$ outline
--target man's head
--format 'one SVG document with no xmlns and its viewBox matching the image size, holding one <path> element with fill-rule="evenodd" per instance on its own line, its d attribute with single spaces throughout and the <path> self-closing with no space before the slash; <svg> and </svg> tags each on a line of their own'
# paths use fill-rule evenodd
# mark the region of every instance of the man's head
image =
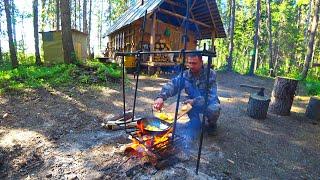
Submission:
<svg viewBox="0 0 320 180">
<path fill-rule="evenodd" d="M 188 53 L 187 60 L 187 65 L 191 72 L 195 74 L 201 73 L 200 72 L 202 68 L 203 63 L 201 54 L 199 53 L 190 53 L 189 55 Z"/>
</svg>

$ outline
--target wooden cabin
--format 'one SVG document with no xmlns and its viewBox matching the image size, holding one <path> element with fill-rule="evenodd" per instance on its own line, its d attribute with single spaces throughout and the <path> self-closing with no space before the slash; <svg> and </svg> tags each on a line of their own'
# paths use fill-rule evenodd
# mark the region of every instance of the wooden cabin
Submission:
<svg viewBox="0 0 320 180">
<path fill-rule="evenodd" d="M 184 48 L 183 40 L 184 28 L 186 25 L 186 13 L 187 5 L 185 0 L 141 0 L 132 6 L 121 16 L 114 23 L 107 31 L 108 41 L 105 56 L 113 59 L 116 51 L 129 52 L 140 50 L 140 45 L 142 33 L 141 28 L 145 11 L 147 11 L 147 18 L 145 31 L 143 39 L 143 51 L 155 51 L 180 50 Z M 224 38 L 226 36 L 222 21 L 215 0 L 189 0 L 190 4 L 189 22 L 187 26 L 187 50 L 195 50 L 197 45 L 197 40 L 206 39 Z M 142 65 L 150 67 L 167 66 L 172 66 L 179 62 L 179 55 L 175 54 L 157 54 L 153 56 L 144 56 L 143 59 Z M 135 65 L 134 61 L 136 57 L 125 57 L 125 63 L 126 67 L 134 67 Z"/>
</svg>

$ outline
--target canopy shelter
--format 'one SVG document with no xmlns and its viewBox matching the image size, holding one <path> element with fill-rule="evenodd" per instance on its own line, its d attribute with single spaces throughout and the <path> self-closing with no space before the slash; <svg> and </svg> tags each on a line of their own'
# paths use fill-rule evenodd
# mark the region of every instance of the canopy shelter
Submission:
<svg viewBox="0 0 320 180">
<path fill-rule="evenodd" d="M 148 1 L 137 3 L 132 6 L 120 17 L 117 20 L 107 31 L 107 35 L 114 33 L 131 24 L 135 21 L 139 19 L 144 16 L 145 10 L 149 15 L 157 12 L 157 19 L 169 24 L 179 27 L 183 27 L 185 23 L 186 7 L 186 0 L 146 0 Z M 190 10 L 189 22 L 187 28 L 192 31 L 196 33 L 196 39 L 209 39 L 213 36 L 216 38 L 222 38 L 226 37 L 225 31 L 221 19 L 216 2 L 215 0 L 190 0 L 191 5 Z"/>
<path fill-rule="evenodd" d="M 196 40 L 222 38 L 226 36 L 217 5 L 215 0 L 188 0 L 188 5 L 186 0 L 148 0 L 146 1 L 141 1 L 132 6 L 116 20 L 114 24 L 108 29 L 107 33 L 109 42 L 105 54 L 106 58 L 115 59 L 115 52 L 132 52 L 142 49 L 144 51 L 165 51 L 186 49 L 187 50 L 192 50 L 196 49 L 198 41 Z M 174 66 L 182 60 L 180 55 L 176 53 L 166 54 L 153 54 L 144 56 L 141 65 L 147 67 L 149 72 L 153 73 L 159 67 L 166 71 L 174 71 L 169 68 Z M 126 56 L 125 61 L 126 67 L 135 69 L 135 56 Z M 142 43 L 141 41 L 141 26 L 146 12 L 146 26 Z M 184 33 L 188 43 L 184 46 Z M 187 4 L 190 8 L 187 14 Z M 185 34 L 185 30 L 189 31 Z"/>
</svg>

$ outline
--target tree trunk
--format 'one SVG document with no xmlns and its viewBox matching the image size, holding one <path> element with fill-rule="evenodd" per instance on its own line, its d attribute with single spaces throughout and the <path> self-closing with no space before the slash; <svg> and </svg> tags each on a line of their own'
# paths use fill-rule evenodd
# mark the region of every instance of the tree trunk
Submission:
<svg viewBox="0 0 320 180">
<path fill-rule="evenodd" d="M 234 44 L 233 40 L 234 36 L 234 31 L 235 15 L 235 0 L 231 0 L 231 14 L 230 31 L 230 36 L 229 49 L 229 53 L 227 69 L 228 71 L 232 71 L 232 65 L 233 63 L 232 56 Z"/>
<path fill-rule="evenodd" d="M 316 0 L 314 8 L 314 15 L 312 21 L 310 34 L 310 38 L 309 40 L 307 54 L 305 58 L 304 67 L 301 76 L 302 79 L 304 79 L 308 76 L 307 75 L 310 65 L 310 63 L 311 61 L 314 48 L 313 48 L 318 24 L 319 16 L 319 12 L 320 0 Z"/>
<path fill-rule="evenodd" d="M 265 119 L 267 114 L 268 109 L 270 101 L 270 99 L 264 96 L 260 96 L 256 94 L 252 94 L 249 99 L 247 111 L 248 116 L 249 116 L 255 119 Z"/>
<path fill-rule="evenodd" d="M 39 65 L 41 65 L 40 53 L 39 48 L 39 40 L 38 23 L 38 0 L 33 0 L 33 21 L 34 33 L 35 49 L 36 64 Z"/>
<path fill-rule="evenodd" d="M 77 5 L 77 0 L 74 0 L 74 29 L 77 29 L 77 7 L 76 9 Z"/>
<path fill-rule="evenodd" d="M 290 115 L 290 112 L 298 82 L 297 80 L 284 78 L 282 77 L 277 77 L 275 81 L 274 87 L 272 93 L 271 103 L 269 109 L 270 112 L 276 114 L 286 116 Z"/>
<path fill-rule="evenodd" d="M 41 26 L 40 30 L 43 31 L 44 31 L 45 25 L 45 18 L 44 14 L 46 13 L 45 10 L 46 12 L 45 8 L 46 4 L 46 0 L 41 0 L 42 5 L 41 6 L 41 17 L 40 15 L 41 19 Z"/>
<path fill-rule="evenodd" d="M 320 98 L 318 97 L 311 97 L 308 104 L 305 115 L 309 118 L 312 119 L 316 120 L 320 120 L 320 110 L 319 112 L 320 106 Z"/>
<path fill-rule="evenodd" d="M 15 7 L 14 0 L 10 0 L 11 16 L 11 20 L 13 39 L 15 51 L 17 52 L 17 47 L 16 32 L 16 22 L 15 11 Z"/>
<path fill-rule="evenodd" d="M 270 0 L 267 0 L 267 8 L 268 24 L 268 28 L 269 44 L 269 75 L 272 77 L 276 76 L 275 75 L 274 71 L 273 56 L 272 49 L 273 51 L 272 42 L 272 20 L 271 13 Z"/>
<path fill-rule="evenodd" d="M 313 46 L 313 51 L 311 59 L 312 61 L 312 65 L 315 61 L 315 59 L 316 47 L 320 47 L 318 46 L 319 42 L 319 38 L 317 38 L 316 40 L 315 38 L 314 48 Z"/>
<path fill-rule="evenodd" d="M 307 15 L 305 21 L 304 36 L 304 44 L 307 44 L 308 31 L 310 26 L 309 27 L 311 17 L 312 9 L 313 0 L 310 0 L 308 7 L 309 5 L 309 7 Z"/>
<path fill-rule="evenodd" d="M 26 35 L 22 32 L 24 31 L 21 31 L 21 40 L 19 42 L 19 47 L 21 51 L 21 58 L 24 59 L 26 58 L 26 52 L 25 54 L 26 49 L 24 37 Z M 22 13 L 21 18 L 21 24 L 22 28 L 20 29 L 24 29 L 24 16 Z"/>
<path fill-rule="evenodd" d="M 64 60 L 66 64 L 72 63 L 76 61 L 76 58 L 73 43 L 71 28 L 71 21 L 70 4 L 69 0 L 61 0 L 60 4 L 61 14 L 62 35 L 62 40 L 64 56 Z"/>
<path fill-rule="evenodd" d="M 226 32 L 227 38 L 230 34 L 231 21 L 232 17 L 232 4 L 231 4 L 233 0 L 228 0 L 228 2 L 227 6 L 229 7 L 227 11 L 228 18 L 227 19 L 228 26 L 227 33 Z"/>
<path fill-rule="evenodd" d="M 19 64 L 18 63 L 16 51 L 16 48 L 13 39 L 12 28 L 11 15 L 10 10 L 11 8 L 9 4 L 8 0 L 4 0 L 5 8 L 6 17 L 7 21 L 7 31 L 9 41 L 10 55 L 11 60 L 13 69 L 14 68 L 17 68 Z"/>
<path fill-rule="evenodd" d="M 60 0 L 56 0 L 56 29 L 57 31 L 60 30 Z"/>
<path fill-rule="evenodd" d="M 260 27 L 260 20 L 258 23 L 258 28 L 257 39 L 255 51 L 254 55 L 255 53 L 255 58 L 254 63 L 255 61 L 254 68 L 254 73 L 256 70 L 260 65 L 260 61 L 261 59 L 259 53 L 259 48 L 260 40 L 259 42 Z"/>
<path fill-rule="evenodd" d="M 1 40 L 2 40 L 0 37 L 0 66 L 3 62 L 3 58 L 2 49 Z M 2 16 L 2 10 L 0 10 L 0 20 Z M 2 32 L 1 21 L 0 23 L 0 32 Z"/>
<path fill-rule="evenodd" d="M 87 0 L 84 0 L 83 3 L 83 31 L 84 33 L 88 33 L 88 29 L 87 18 Z"/>
<path fill-rule="evenodd" d="M 81 5 L 80 0 L 78 0 L 78 5 L 77 9 L 78 11 L 78 28 L 79 26 L 78 30 L 81 31 L 82 26 L 81 25 Z"/>
<path fill-rule="evenodd" d="M 103 13 L 104 8 L 103 4 L 104 6 L 104 1 L 101 1 L 101 8 L 99 12 L 100 12 L 99 17 L 99 19 L 97 23 L 98 23 L 98 29 L 97 27 L 98 31 L 98 35 L 99 45 L 99 50 L 103 49 L 102 48 L 102 29 Z"/>
<path fill-rule="evenodd" d="M 92 0 L 89 0 L 89 20 L 88 35 L 88 42 L 87 40 L 88 46 L 88 54 L 90 58 L 91 56 L 91 48 L 90 43 L 91 37 L 90 39 L 91 32 L 92 18 Z"/>
<path fill-rule="evenodd" d="M 257 50 L 258 40 L 259 37 L 258 36 L 259 25 L 260 17 L 260 0 L 257 0 L 256 11 L 255 27 L 254 44 L 253 52 L 250 66 L 249 73 L 250 76 L 254 75 L 254 69 L 256 62 L 255 62 L 257 58 L 255 58 L 259 55 L 256 54 Z"/>
</svg>

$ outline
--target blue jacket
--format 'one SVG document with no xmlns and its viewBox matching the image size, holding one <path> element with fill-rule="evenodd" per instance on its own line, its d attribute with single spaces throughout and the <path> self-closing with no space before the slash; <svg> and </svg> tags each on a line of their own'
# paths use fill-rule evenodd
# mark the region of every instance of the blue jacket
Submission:
<svg viewBox="0 0 320 180">
<path fill-rule="evenodd" d="M 193 106 L 200 107 L 204 105 L 205 101 L 204 96 L 205 98 L 206 88 L 206 68 L 203 67 L 199 76 L 197 77 L 193 76 L 193 75 L 190 70 L 184 70 L 182 79 L 183 78 L 181 90 L 183 88 L 188 96 L 187 99 L 194 99 L 194 103 Z M 165 100 L 170 97 L 175 96 L 178 92 L 179 83 L 180 75 L 178 75 L 178 76 L 169 81 L 168 83 L 163 86 L 161 91 L 157 97 L 161 97 Z M 218 98 L 217 93 L 216 74 L 214 70 L 210 69 L 209 84 L 209 92 L 208 96 L 209 104 L 213 104 L 220 103 L 219 99 Z"/>
</svg>

